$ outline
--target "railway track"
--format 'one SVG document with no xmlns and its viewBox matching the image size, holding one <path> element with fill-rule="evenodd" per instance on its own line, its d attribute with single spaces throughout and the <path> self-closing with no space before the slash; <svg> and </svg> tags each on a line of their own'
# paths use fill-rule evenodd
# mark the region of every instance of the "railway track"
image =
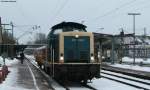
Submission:
<svg viewBox="0 0 150 90">
<path fill-rule="evenodd" d="M 72 86 L 71 88 L 69 85 L 62 83 L 56 81 L 52 79 L 49 75 L 44 72 L 42 72 L 44 71 L 40 69 L 30 58 L 26 58 L 28 62 L 32 64 L 35 68 L 41 72 L 46 79 L 52 89 L 53 90 L 61 89 L 62 90 L 72 90 Z M 77 83 L 79 84 L 78 87 L 79 89 L 83 89 L 86 90 L 84 89 L 88 90 L 86 89 L 93 90 L 97 90 L 97 89 L 89 85 L 87 85 L 80 83 L 81 84 Z M 53 83 L 52 84 L 52 82 L 53 82 Z"/>
<path fill-rule="evenodd" d="M 102 70 L 101 72 L 101 76 L 104 78 L 115 81 L 121 83 L 134 87 L 140 89 L 146 90 L 150 90 L 150 81 L 146 80 L 133 77 L 121 74 L 110 71 Z"/>
<path fill-rule="evenodd" d="M 119 73 L 130 76 L 137 77 L 138 78 L 150 80 L 150 72 L 140 71 L 128 69 L 116 67 L 111 66 L 107 65 L 103 65 L 102 67 L 102 71 L 103 70 L 114 72 Z"/>
<path fill-rule="evenodd" d="M 40 71 L 40 72 L 44 77 L 42 78 L 46 78 L 45 79 L 48 83 L 50 87 L 52 90 L 56 90 L 61 88 L 61 90 L 66 90 L 62 88 L 64 87 L 61 86 L 47 74 L 36 65 L 37 64 L 32 61 L 34 60 L 30 60 L 32 59 L 26 57 L 27 61 L 34 67 L 39 71 Z"/>
</svg>

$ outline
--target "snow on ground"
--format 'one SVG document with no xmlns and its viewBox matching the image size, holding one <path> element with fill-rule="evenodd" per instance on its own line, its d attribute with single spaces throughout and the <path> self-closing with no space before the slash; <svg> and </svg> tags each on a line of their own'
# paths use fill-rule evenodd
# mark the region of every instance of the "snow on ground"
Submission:
<svg viewBox="0 0 150 90">
<path fill-rule="evenodd" d="M 113 64 L 115 65 L 111 65 L 111 66 L 123 68 L 135 70 L 143 71 L 150 72 L 150 67 L 143 67 L 136 65 L 130 65 L 118 64 Z"/>
<path fill-rule="evenodd" d="M 17 76 L 18 72 L 16 67 L 13 67 L 13 64 L 18 63 L 18 60 L 16 59 L 12 60 L 6 59 L 6 65 L 10 66 L 9 67 L 10 72 L 11 71 L 8 75 L 5 81 L 1 84 L 0 85 L 0 90 L 28 90 L 23 88 L 24 87 L 19 87 L 17 84 Z M 140 90 L 133 87 L 129 87 L 131 86 L 126 85 L 113 81 L 103 78 L 99 78 L 101 79 L 93 79 L 91 84 L 90 82 L 89 85 L 92 85 L 90 86 L 94 87 L 99 90 Z M 137 66 L 125 65 L 116 64 L 112 66 L 114 66 L 127 68 L 134 69 L 138 69 L 146 71 L 150 71 L 150 68 L 146 67 L 148 68 L 144 67 Z M 3 60 L 0 56 L 0 63 L 3 63 Z M 34 59 L 34 57 L 32 56 L 27 56 L 29 57 Z M 71 89 L 75 90 L 78 88 L 73 88 Z"/>
<path fill-rule="evenodd" d="M 126 85 L 113 81 L 103 78 L 99 78 L 101 79 L 94 79 L 91 84 L 90 82 L 88 85 L 89 85 L 96 88 L 96 89 L 101 90 L 140 90 L 133 87 L 129 87 L 131 86 Z"/>
<path fill-rule="evenodd" d="M 134 65 L 130 64 L 132 65 L 122 64 L 113 64 L 115 65 L 111 65 L 111 66 L 123 68 L 135 70 L 143 71 L 150 72 L 150 67 L 143 67 L 138 65 Z M 140 62 L 141 62 L 145 63 L 150 64 L 150 59 L 147 59 L 146 61 L 142 59 L 137 59 L 136 57 L 135 61 L 139 63 Z M 133 63 L 133 59 L 128 57 L 124 57 L 123 60 L 124 61 Z"/>
<path fill-rule="evenodd" d="M 18 61 L 18 59 L 14 58 L 13 60 L 11 59 L 7 59 L 6 57 L 5 62 L 5 64 L 8 66 L 10 66 Z M 3 59 L 0 55 L 0 64 L 3 65 L 4 64 Z"/>
<path fill-rule="evenodd" d="M 23 88 L 18 86 L 17 84 L 18 70 L 14 65 L 15 63 L 16 65 L 19 61 L 16 59 L 10 60 L 12 59 L 6 59 L 6 65 L 8 65 L 8 68 L 10 72 L 7 76 L 8 77 L 4 80 L 6 81 L 3 81 L 0 85 L 0 90 L 27 90 L 29 89 L 25 89 Z M 0 57 L 0 63 L 3 64 L 3 59 L 4 58 Z"/>
<path fill-rule="evenodd" d="M 142 58 L 136 58 L 135 61 L 137 63 L 143 62 L 143 64 L 150 64 L 150 59 L 149 58 L 145 60 Z M 122 59 L 123 62 L 128 62 L 133 63 L 133 58 L 127 57 L 125 57 L 123 58 Z"/>
</svg>

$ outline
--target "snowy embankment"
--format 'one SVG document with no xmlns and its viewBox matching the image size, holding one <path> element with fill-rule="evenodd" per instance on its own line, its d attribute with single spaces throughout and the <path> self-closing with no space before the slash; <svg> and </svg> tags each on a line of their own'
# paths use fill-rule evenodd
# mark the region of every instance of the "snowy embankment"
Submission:
<svg viewBox="0 0 150 90">
<path fill-rule="evenodd" d="M 135 70 L 143 71 L 150 72 L 150 67 L 145 67 L 137 65 L 132 65 L 134 64 L 129 65 L 125 64 L 127 65 L 123 64 L 113 64 L 115 65 L 111 65 L 111 66 L 123 68 Z M 141 59 L 137 59 L 136 57 L 135 62 L 138 63 L 143 62 L 143 64 L 150 64 L 150 59 L 145 60 Z M 123 62 L 126 62 L 133 63 L 133 58 L 125 57 L 123 58 Z"/>
<path fill-rule="evenodd" d="M 138 89 L 133 87 L 123 84 L 110 80 L 103 78 L 99 78 L 101 79 L 94 79 L 93 78 L 92 83 L 87 84 L 89 85 L 96 88 L 98 90 L 140 90 Z"/>
<path fill-rule="evenodd" d="M 18 59 L 13 58 L 15 59 L 11 60 L 13 59 L 7 59 L 6 57 L 5 62 L 5 63 L 8 67 L 12 65 L 13 64 L 18 62 Z M 0 64 L 3 65 L 4 64 L 3 59 L 0 55 Z"/>
<path fill-rule="evenodd" d="M 143 67 L 136 65 L 129 65 L 117 64 L 113 64 L 115 65 L 111 65 L 111 66 L 123 68 L 135 70 L 143 71 L 150 72 L 150 67 Z"/>
<path fill-rule="evenodd" d="M 149 59 L 137 58 L 135 59 L 135 63 L 141 63 L 142 62 L 144 64 L 150 64 L 150 59 L 148 58 Z M 133 58 L 127 57 L 125 57 L 121 59 L 123 60 L 121 61 L 126 62 L 133 63 Z"/>
<path fill-rule="evenodd" d="M 3 81 L 0 85 L 0 90 L 28 90 L 26 89 L 25 89 L 21 87 L 20 88 L 17 84 L 18 70 L 15 64 L 16 64 L 20 61 L 16 59 L 10 60 L 12 59 L 5 59 L 5 62 L 8 67 L 8 70 L 11 72 L 7 75 L 7 79 L 6 77 L 5 81 Z M 3 64 L 3 59 L 0 55 L 0 64 L 4 65 Z"/>
</svg>

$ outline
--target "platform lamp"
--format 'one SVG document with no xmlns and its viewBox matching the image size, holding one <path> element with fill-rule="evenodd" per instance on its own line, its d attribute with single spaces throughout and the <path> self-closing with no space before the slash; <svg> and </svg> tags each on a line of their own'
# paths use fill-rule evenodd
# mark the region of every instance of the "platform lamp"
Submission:
<svg viewBox="0 0 150 90">
<path fill-rule="evenodd" d="M 133 51 L 133 65 L 135 65 L 135 43 L 136 45 L 135 40 L 135 16 L 138 15 L 142 15 L 139 13 L 128 13 L 128 15 L 132 15 L 133 17 L 133 30 L 134 38 Z"/>
</svg>

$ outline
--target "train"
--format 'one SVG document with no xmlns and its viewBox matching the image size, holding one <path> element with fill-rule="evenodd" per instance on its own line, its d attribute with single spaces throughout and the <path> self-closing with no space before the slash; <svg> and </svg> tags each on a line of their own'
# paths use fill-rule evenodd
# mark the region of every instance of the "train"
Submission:
<svg viewBox="0 0 150 90">
<path fill-rule="evenodd" d="M 44 71 L 55 79 L 61 81 L 66 81 L 81 82 L 87 84 L 88 80 L 92 80 L 94 78 L 100 78 L 100 72 L 101 62 L 97 59 L 95 57 L 96 55 L 94 51 L 94 36 L 92 32 L 87 32 L 86 27 L 88 27 L 84 25 L 79 23 L 73 22 L 63 22 L 58 24 L 57 24 L 52 27 L 50 32 L 47 37 L 47 45 L 36 49 L 34 53 L 34 54 L 36 61 L 38 64 Z"/>
</svg>

